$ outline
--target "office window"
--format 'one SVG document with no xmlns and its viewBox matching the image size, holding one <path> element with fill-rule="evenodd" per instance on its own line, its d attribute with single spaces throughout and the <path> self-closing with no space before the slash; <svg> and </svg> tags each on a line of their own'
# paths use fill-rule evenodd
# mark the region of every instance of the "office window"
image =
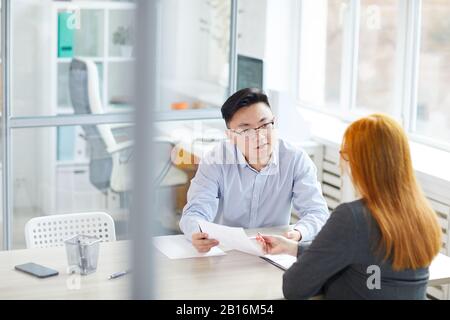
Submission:
<svg viewBox="0 0 450 320">
<path fill-rule="evenodd" d="M 344 1 L 332 0 L 334 1 L 301 1 L 300 28 L 298 97 L 301 105 L 330 111 L 343 117 L 349 114 L 356 108 L 358 113 L 375 111 L 396 114 L 394 108 L 397 53 L 399 17 L 399 0 L 378 1 L 380 0 Z"/>
<path fill-rule="evenodd" d="M 321 0 L 317 1 L 301 1 L 301 15 L 300 19 L 301 23 L 299 69 L 298 98 L 304 106 L 322 107 L 336 109 L 339 105 L 340 99 L 341 67 L 343 40 L 343 23 L 344 11 L 346 8 L 346 1 L 338 0 Z"/>
<path fill-rule="evenodd" d="M 394 99 L 396 56 L 396 48 L 398 44 L 397 36 L 398 28 L 398 0 L 388 0 L 384 1 L 372 0 L 362 0 L 360 3 L 360 14 L 359 29 L 358 50 L 356 107 L 370 112 L 374 111 L 388 113 L 394 113 Z"/>
<path fill-rule="evenodd" d="M 339 105 L 339 101 L 345 102 L 339 110 L 331 113 L 344 120 L 354 119 L 355 116 L 376 112 L 388 113 L 401 120 L 412 139 L 450 150 L 450 107 L 450 95 L 446 85 L 450 79 L 450 29 L 449 25 L 450 3 L 444 0 L 420 1 L 421 6 L 416 6 L 417 2 L 394 0 L 328 1 L 309 1 L 301 0 L 300 43 L 298 52 L 300 61 L 298 94 L 300 105 L 326 111 L 334 111 L 326 107 Z M 418 74 L 417 88 L 411 77 Z M 357 53 L 357 61 L 352 58 L 351 53 Z M 330 36 L 333 32 L 339 36 L 334 38 Z M 408 119 L 402 119 L 402 115 L 408 115 Z M 414 52 L 418 48 L 417 56 Z"/>
<path fill-rule="evenodd" d="M 229 75 L 229 49 L 231 1 L 192 0 L 190 1 L 180 0 L 161 1 L 159 29 L 159 68 L 158 73 L 160 93 L 157 107 L 157 111 L 196 110 L 218 109 L 223 103 L 228 93 Z"/>
<path fill-rule="evenodd" d="M 100 211 L 111 215 L 115 223 L 117 239 L 128 239 L 128 213 L 131 194 L 131 167 L 133 159 L 132 147 L 127 146 L 127 142 L 132 141 L 132 127 L 128 124 L 70 126 L 42 128 L 12 129 L 12 142 L 14 146 L 12 155 L 13 202 L 13 248 L 25 248 L 24 227 L 27 221 L 33 217 L 60 214 Z M 99 127 L 109 130 L 114 134 L 115 145 L 124 147 L 119 153 L 109 153 L 107 148 L 112 149 L 111 142 L 98 131 Z M 63 235 L 66 239 L 70 234 Z"/>
<path fill-rule="evenodd" d="M 420 45 L 418 92 L 416 116 L 416 125 L 415 132 L 426 137 L 448 143 L 450 140 L 450 92 L 448 85 L 450 82 L 450 2 L 443 0 L 428 0 L 422 2 L 422 19 Z"/>
</svg>

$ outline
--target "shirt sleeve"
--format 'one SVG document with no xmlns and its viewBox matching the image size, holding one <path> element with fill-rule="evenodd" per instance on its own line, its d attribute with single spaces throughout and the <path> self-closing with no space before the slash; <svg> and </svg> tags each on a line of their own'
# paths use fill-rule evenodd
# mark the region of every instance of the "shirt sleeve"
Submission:
<svg viewBox="0 0 450 320">
<path fill-rule="evenodd" d="M 302 151 L 297 160 L 294 176 L 293 195 L 293 207 L 298 212 L 299 220 L 293 228 L 297 230 L 301 233 L 302 237 L 301 241 L 311 241 L 319 232 L 329 217 L 329 211 L 325 200 L 323 197 L 320 184 L 317 179 L 317 170 L 314 164 L 306 152 Z"/>
<path fill-rule="evenodd" d="M 179 223 L 180 228 L 183 232 L 188 240 L 191 240 L 192 234 L 199 231 L 198 220 L 205 220 L 210 222 L 214 221 L 217 214 L 220 194 L 220 181 L 221 171 L 218 165 L 213 163 L 206 158 L 200 162 L 200 164 L 194 178 L 192 180 L 187 195 L 187 203 L 183 209 L 182 216 Z"/>
<path fill-rule="evenodd" d="M 358 230 L 351 208 L 348 205 L 344 204 L 337 207 L 325 225 L 315 239 L 308 248 L 303 247 L 299 244 L 299 251 L 298 260 L 287 270 L 283 276 L 283 290 L 284 296 L 288 299 L 307 299 L 319 293 L 327 280 L 337 273 L 345 268 L 353 262 L 357 244 Z"/>
</svg>

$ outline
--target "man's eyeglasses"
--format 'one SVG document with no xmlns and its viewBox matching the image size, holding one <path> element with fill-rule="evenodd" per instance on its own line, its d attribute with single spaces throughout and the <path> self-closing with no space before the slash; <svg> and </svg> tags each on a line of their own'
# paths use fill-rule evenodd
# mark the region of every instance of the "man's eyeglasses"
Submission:
<svg viewBox="0 0 450 320">
<path fill-rule="evenodd" d="M 240 130 L 237 130 L 229 129 L 233 132 L 239 135 L 244 136 L 252 136 L 256 134 L 259 130 L 269 130 L 273 129 L 274 123 L 273 119 L 272 121 L 271 121 L 260 126 L 256 128 L 252 128 Z"/>
</svg>

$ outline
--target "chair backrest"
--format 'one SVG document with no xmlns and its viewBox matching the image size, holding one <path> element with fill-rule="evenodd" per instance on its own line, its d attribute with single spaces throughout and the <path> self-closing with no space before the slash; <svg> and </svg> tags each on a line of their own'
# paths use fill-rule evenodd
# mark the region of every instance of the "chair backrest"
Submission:
<svg viewBox="0 0 450 320">
<path fill-rule="evenodd" d="M 72 91 L 72 86 L 70 91 L 75 93 L 80 94 L 83 103 L 78 106 L 74 106 L 75 112 L 78 113 L 76 109 L 78 109 L 79 113 L 104 114 L 105 112 L 100 96 L 100 85 L 97 66 L 91 59 L 83 58 L 74 58 L 71 63 L 70 70 L 70 80 L 74 86 Z M 107 147 L 108 148 L 114 148 L 117 143 L 112 132 L 111 125 L 107 124 L 95 125 L 99 133 Z M 78 97 L 73 96 L 72 99 L 75 103 Z"/>
<path fill-rule="evenodd" d="M 84 213 L 78 213 L 55 215 L 36 217 L 29 220 L 25 226 L 25 235 L 27 248 L 43 248 L 63 246 L 65 240 L 78 234 L 82 234 L 96 236 L 101 240 L 107 242 L 116 240 L 114 220 L 107 213 L 101 212 L 88 212 Z"/>
<path fill-rule="evenodd" d="M 153 146 L 155 149 L 154 155 L 155 164 L 154 162 L 155 181 L 155 185 L 158 186 L 162 181 L 172 166 L 171 155 L 174 147 L 174 143 L 168 140 L 154 140 Z"/>
<path fill-rule="evenodd" d="M 69 75 L 69 84 L 71 101 L 75 114 L 103 113 L 101 103 L 97 68 L 93 62 L 87 59 L 74 58 L 70 64 Z M 108 145 L 104 138 L 104 130 L 95 125 L 82 125 L 85 136 L 90 149 L 90 182 L 98 189 L 104 191 L 109 190 L 112 170 L 112 157 L 107 151 Z"/>
</svg>

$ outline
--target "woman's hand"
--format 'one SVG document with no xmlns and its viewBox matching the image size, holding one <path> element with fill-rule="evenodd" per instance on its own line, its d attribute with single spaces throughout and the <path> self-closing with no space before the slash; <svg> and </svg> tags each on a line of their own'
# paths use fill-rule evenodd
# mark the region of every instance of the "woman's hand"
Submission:
<svg viewBox="0 0 450 320">
<path fill-rule="evenodd" d="M 298 249 L 298 241 L 288 239 L 282 236 L 267 236 L 259 234 L 256 238 L 261 245 L 263 250 L 266 254 L 288 254 L 296 257 Z"/>
</svg>

